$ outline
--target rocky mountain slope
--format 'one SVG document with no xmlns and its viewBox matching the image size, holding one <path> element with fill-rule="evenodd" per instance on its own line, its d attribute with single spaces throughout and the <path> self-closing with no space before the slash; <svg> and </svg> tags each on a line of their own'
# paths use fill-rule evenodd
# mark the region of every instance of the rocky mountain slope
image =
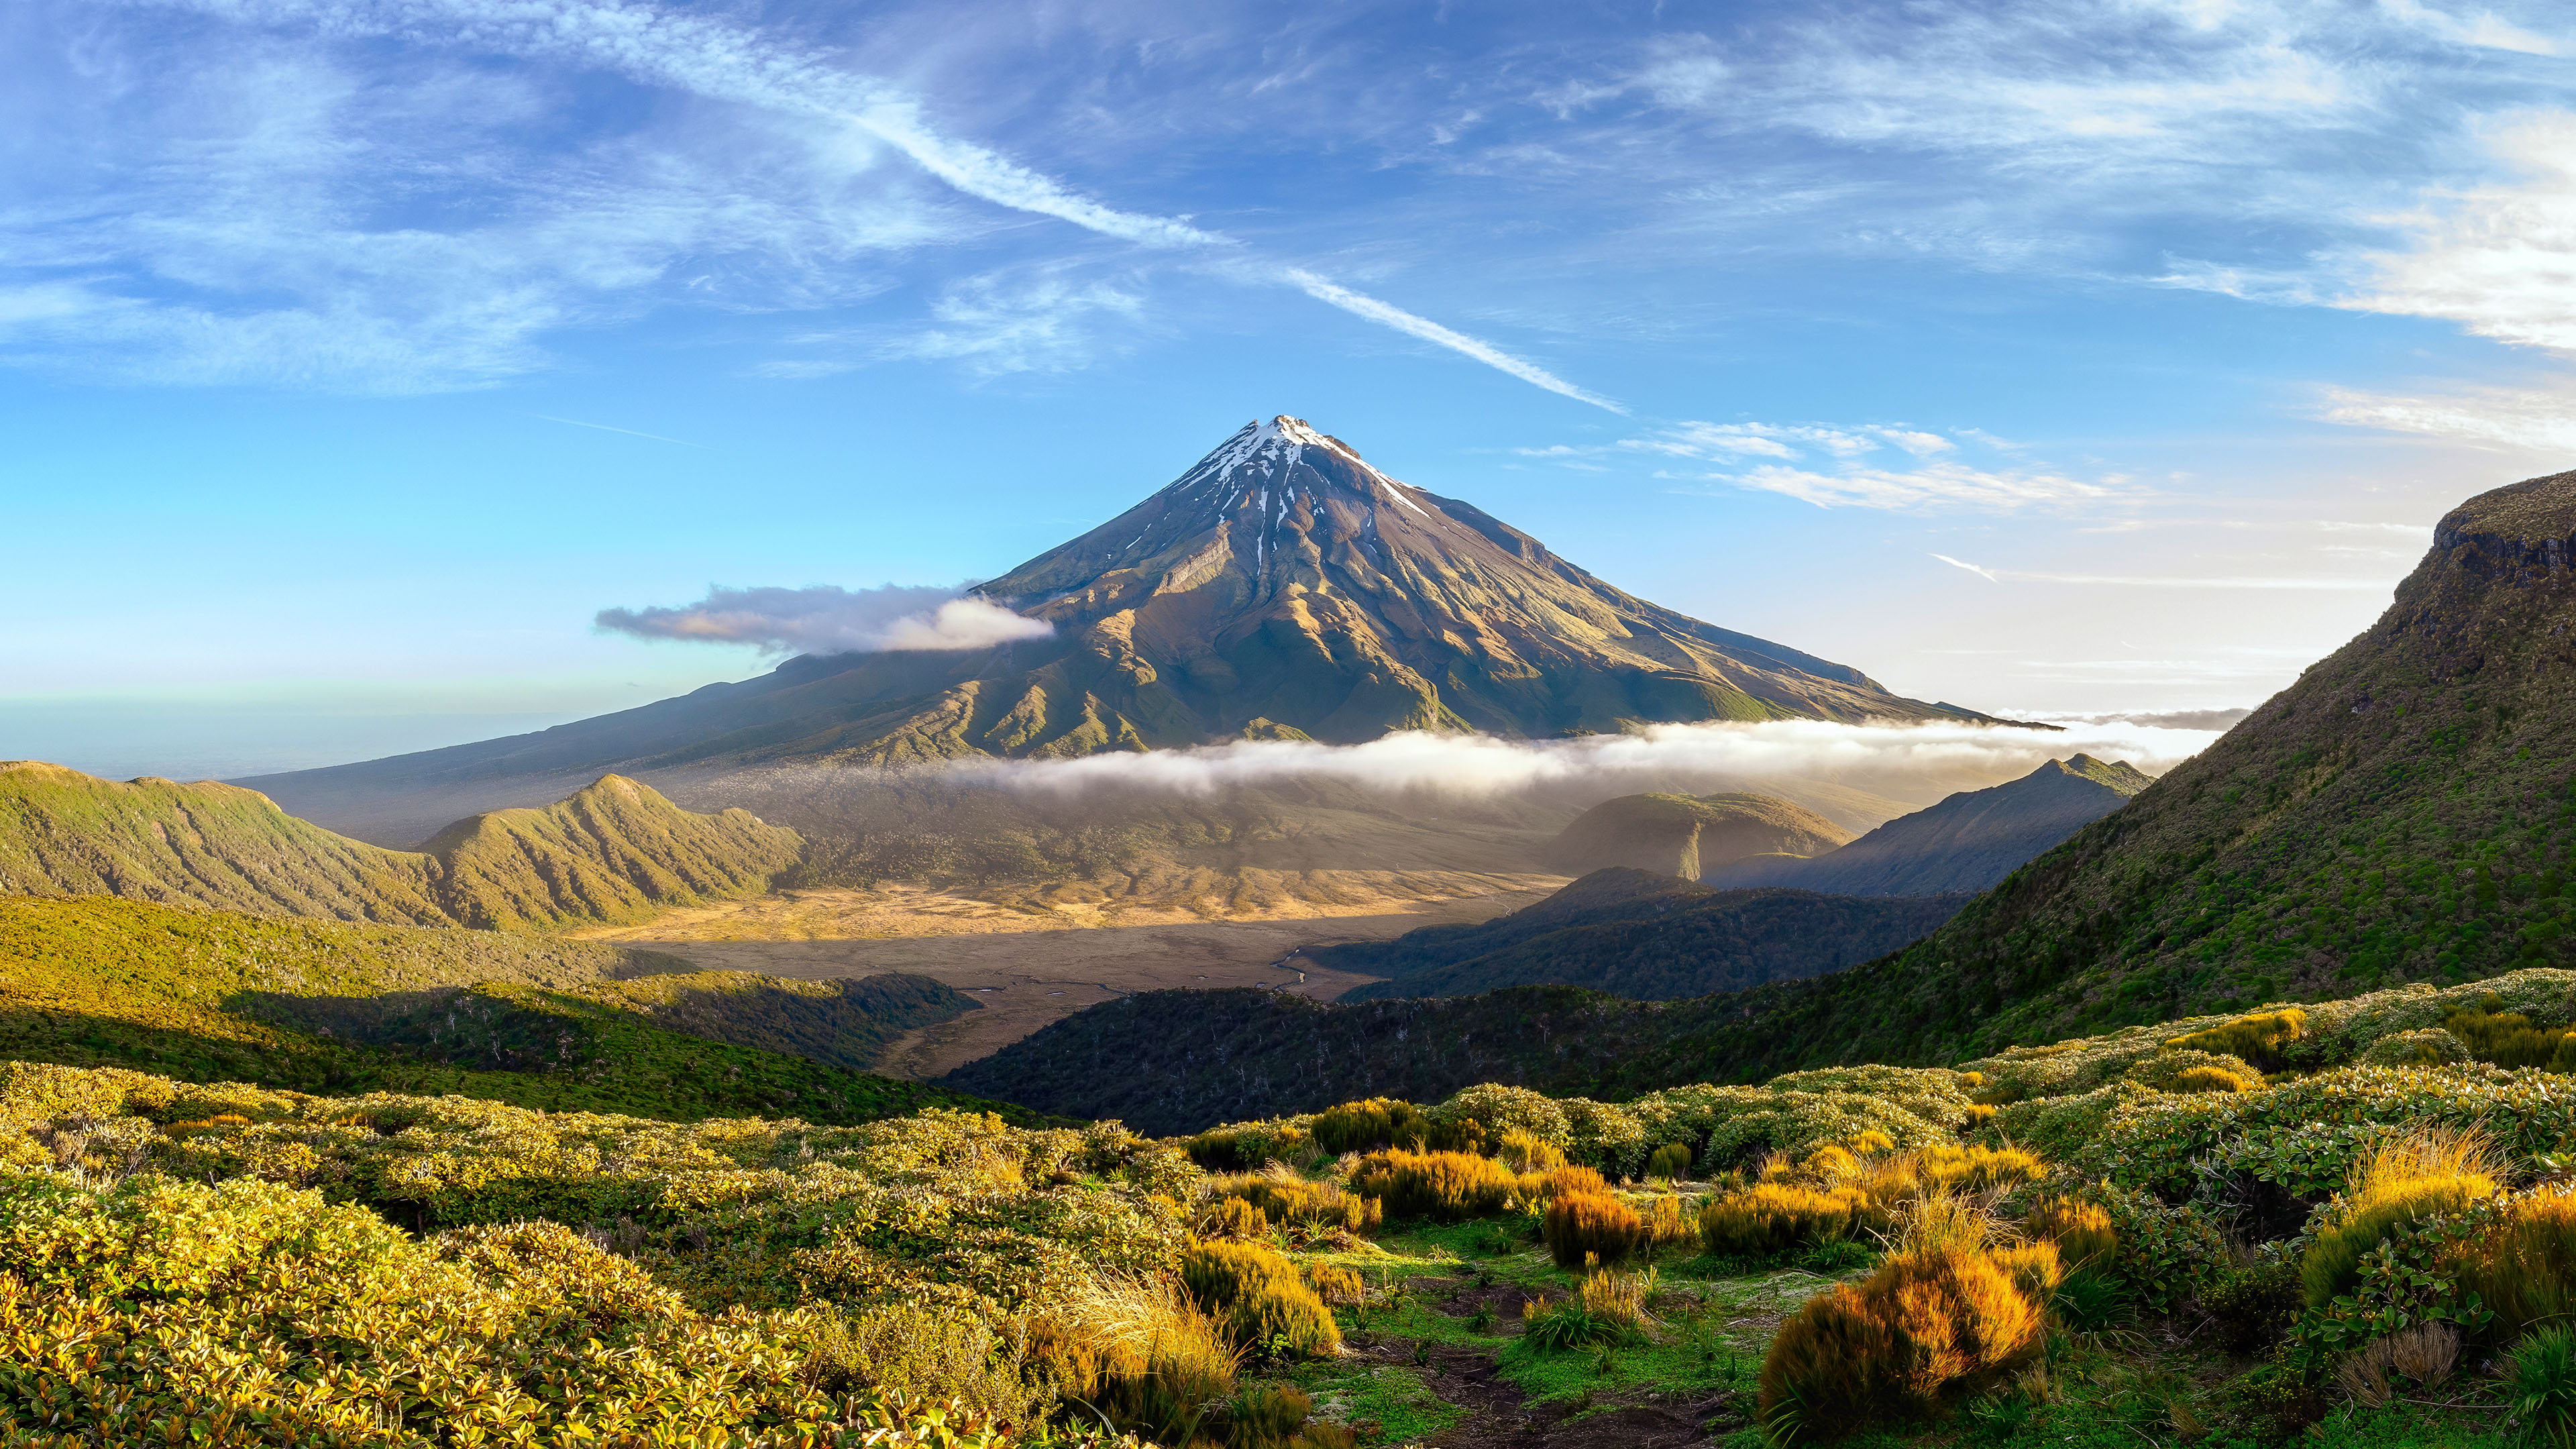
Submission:
<svg viewBox="0 0 2576 1449">
<path fill-rule="evenodd" d="M 1853 840 L 1851 833 L 1790 802 L 1762 795 L 1727 793 L 1700 796 L 1650 793 L 1618 797 L 1590 808 L 1565 827 L 1540 854 L 1543 864 L 1575 876 L 1612 866 L 1634 867 L 1688 880 L 1699 880 L 1709 871 L 1755 855 L 1807 856 L 1830 851 Z"/>
<path fill-rule="evenodd" d="M 153 777 L 119 784 L 39 761 L 0 762 L 0 896 L 106 895 L 268 914 L 405 924 L 514 928 L 629 920 L 663 907 L 758 892 L 800 859 L 800 837 L 736 809 L 712 815 L 691 814 L 634 780 L 609 774 L 551 807 L 493 812 L 455 823 L 420 852 L 394 851 L 351 840 L 294 817 L 257 792 L 212 782 L 185 785 Z"/>
<path fill-rule="evenodd" d="M 1718 719 L 1985 719 L 1971 710 L 1894 696 L 1857 669 L 1690 618 L 1624 593 L 1473 506 L 1388 479 L 1342 442 L 1285 416 L 1245 427 L 1172 483 L 1113 520 L 980 586 L 984 596 L 1056 627 L 1054 637 L 967 651 L 804 655 L 759 678 L 529 735 L 247 782 L 313 819 L 395 822 L 527 801 L 573 775 L 812 762 L 897 764 L 981 756 L 1054 758 L 1242 737 L 1361 741 L 1405 729 L 1476 730 L 1518 737 L 1617 729 L 1630 722 Z"/>
<path fill-rule="evenodd" d="M 1701 874 L 1706 883 L 1734 888 L 1782 887 L 1859 896 L 1927 896 L 1982 892 L 2084 826 L 2122 807 L 2154 779 L 2124 763 L 2099 761 L 2081 754 L 2062 761 L 2050 761 L 2024 778 L 1984 790 L 1960 793 L 1924 810 L 1891 821 L 1836 850 L 1741 858 Z"/>
<path fill-rule="evenodd" d="M 1931 931 L 1965 903 L 1965 895 L 1929 900 L 1829 896 L 1801 890 L 1722 890 L 1644 870 L 1614 866 L 1585 876 L 1543 901 L 1485 923 L 1427 927 L 1389 941 L 1358 942 L 1311 949 L 1304 955 L 1322 966 L 1391 978 L 1346 992 L 1343 1002 L 1411 996 L 1459 996 L 1523 985 L 1569 984 L 1642 1000 L 1688 998 L 1818 975 L 1882 955 Z"/>
</svg>

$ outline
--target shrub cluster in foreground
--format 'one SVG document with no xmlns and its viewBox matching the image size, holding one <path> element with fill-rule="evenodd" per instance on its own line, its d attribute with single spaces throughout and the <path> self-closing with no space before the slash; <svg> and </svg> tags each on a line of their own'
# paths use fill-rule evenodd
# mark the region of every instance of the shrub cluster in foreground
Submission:
<svg viewBox="0 0 2576 1449">
<path fill-rule="evenodd" d="M 1761 1423 L 1782 1442 L 1927 1421 L 2012 1392 L 2046 1338 L 2179 1311 L 2256 1364 L 2229 1391 L 2238 1430 L 2257 1439 L 2291 1434 L 2339 1395 L 2374 1404 L 2495 1354 L 2522 1378 L 2523 1424 L 2576 1414 L 2576 1344 L 2552 1336 L 2576 1309 L 2576 1078 L 2559 1074 L 2576 975 L 2531 971 L 2468 994 L 2411 991 L 2021 1050 L 1950 1071 L 1855 1067 L 1601 1103 L 1486 1085 L 1434 1105 L 1375 1099 L 1161 1144 L 1116 1126 L 1036 1130 L 953 1110 L 850 1127 L 753 1118 L 681 1123 L 395 1094 L 330 1097 L 26 1063 L 0 1064 L 0 1444 L 91 1444 L 138 1426 L 177 1442 L 264 1444 L 1033 1445 L 1126 1435 L 1174 1447 L 1342 1449 L 1353 1437 L 1265 1369 L 1335 1353 L 1370 1285 L 1310 1250 L 1355 1251 L 1389 1223 L 1494 1220 L 1503 1238 L 1541 1241 L 1576 1286 L 1529 1300 L 1517 1353 L 1585 1352 L 1656 1336 L 1659 1273 L 1678 1257 L 1724 1273 L 1790 1263 L 1867 1272 L 1812 1300 L 1784 1324 L 1759 1374 Z"/>
</svg>

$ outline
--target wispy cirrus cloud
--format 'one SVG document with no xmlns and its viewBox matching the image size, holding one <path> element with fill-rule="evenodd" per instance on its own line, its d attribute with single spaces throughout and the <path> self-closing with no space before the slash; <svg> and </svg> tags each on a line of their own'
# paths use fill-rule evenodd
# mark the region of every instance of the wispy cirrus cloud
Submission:
<svg viewBox="0 0 2576 1449">
<path fill-rule="evenodd" d="M 1992 440 L 1964 432 L 1958 437 L 1900 425 L 1843 426 L 1686 422 L 1620 441 L 1615 448 L 1632 454 L 1719 464 L 1723 470 L 1693 476 L 1667 473 L 1662 476 L 1784 495 L 1824 508 L 1855 507 L 1897 511 L 1960 509 L 1999 512 L 2104 502 L 2136 496 L 2138 490 L 2124 477 L 2089 479 L 2004 458 L 1982 465 L 1960 456 L 1964 439 L 1982 454 L 2002 453 Z M 1890 466 L 1891 454 L 1904 454 L 1905 462 Z"/>
<path fill-rule="evenodd" d="M 933 121 L 929 103 L 904 85 L 851 67 L 840 54 L 722 16 L 633 0 L 126 0 L 117 8 L 183 11 L 215 22 L 185 44 L 192 73 L 224 73 L 203 63 L 208 47 L 283 52 L 296 37 L 321 41 L 321 52 L 292 58 L 334 81 L 247 88 L 226 110 L 272 130 L 279 96 L 343 100 L 287 119 L 304 125 L 291 157 L 253 136 L 226 159 L 287 175 L 213 199 L 168 187 L 143 203 L 80 204 L 45 229 L 58 257 L 141 259 L 166 286 L 139 288 L 114 264 L 0 293 L 0 356 L 28 363 L 47 351 L 159 381 L 260 381 L 397 392 L 482 383 L 547 367 L 546 335 L 663 305 L 722 299 L 728 272 L 798 271 L 759 288 L 754 308 L 791 310 L 884 288 L 831 275 L 854 256 L 962 240 L 996 229 L 878 165 L 892 155 L 959 196 L 1151 252 L 1243 257 L 1208 274 L 1297 287 L 1319 300 L 1574 400 L 1616 407 L 1508 350 L 1284 262 L 1258 260 L 1234 239 L 1182 217 L 1120 207 Z M 498 190 L 516 176 L 516 219 L 466 228 L 354 222 L 385 207 L 362 195 L 383 170 L 347 153 L 364 88 L 330 50 L 353 42 L 398 44 L 469 89 L 505 86 L 470 63 L 484 56 L 611 76 L 712 109 L 728 129 L 790 132 L 808 154 L 762 158 L 717 145 L 727 182 L 752 194 L 692 196 L 654 187 L 670 158 L 630 154 L 572 186 L 535 168 L 490 167 L 480 181 Z M 1013 307 L 955 284 L 911 342 L 879 355 L 955 360 L 980 373 L 1065 364 L 1090 352 L 1069 336 L 1076 322 L 1138 315 L 1110 286 L 1062 287 L 1055 306 Z M 811 225 L 780 224 L 794 200 L 760 191 L 845 190 L 855 173 L 875 195 L 808 206 Z M 483 98 L 416 132 L 451 149 L 495 109 Z M 554 234 L 605 211 L 627 212 L 587 249 Z M 755 369 L 777 376 L 815 376 L 839 365 L 792 357 Z M 49 260 L 0 236 L 0 266 Z M 426 164 L 414 170 L 424 192 L 455 183 Z M 491 197 L 474 196 L 463 209 L 488 216 Z M 165 226 L 131 225 L 153 208 Z"/>
</svg>

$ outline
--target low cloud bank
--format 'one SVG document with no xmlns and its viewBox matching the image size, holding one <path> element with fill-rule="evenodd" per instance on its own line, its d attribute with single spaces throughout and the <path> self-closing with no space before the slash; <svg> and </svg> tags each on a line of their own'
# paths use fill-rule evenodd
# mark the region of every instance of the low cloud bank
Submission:
<svg viewBox="0 0 2576 1449">
<path fill-rule="evenodd" d="M 1854 726 L 1815 721 L 1654 725 L 1638 733 L 1545 741 L 1510 741 L 1488 736 L 1405 733 L 1354 746 L 1250 741 L 1192 749 L 1098 755 L 1063 761 L 962 761 L 939 768 L 952 778 L 1019 791 L 1067 795 L 1113 787 L 1207 797 L 1236 789 L 1333 782 L 1383 792 L 1482 797 L 1531 794 L 1602 797 L 1646 791 L 1714 792 L 1770 778 L 1828 782 L 1925 805 L 1954 790 L 1979 788 L 2027 774 L 2047 761 L 2084 753 L 2159 774 L 2206 747 L 2220 732 L 2121 722 L 2071 725 L 2061 732 L 1951 724 Z"/>
<path fill-rule="evenodd" d="M 1053 627 L 952 587 L 891 585 L 852 591 L 834 586 L 733 588 L 710 585 L 706 598 L 680 607 L 608 608 L 595 615 L 597 628 L 645 639 L 754 644 L 765 654 L 970 650 L 1052 635 Z"/>
</svg>

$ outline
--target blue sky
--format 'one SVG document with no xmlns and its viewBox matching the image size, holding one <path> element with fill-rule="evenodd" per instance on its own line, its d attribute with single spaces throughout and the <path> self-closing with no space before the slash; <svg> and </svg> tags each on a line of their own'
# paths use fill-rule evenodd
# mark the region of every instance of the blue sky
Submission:
<svg viewBox="0 0 2576 1449">
<path fill-rule="evenodd" d="M 0 749 L 113 772 L 242 773 L 413 748 L 617 708 L 765 667 L 749 650 L 599 635 L 591 616 L 741 586 L 940 584 L 997 573 L 1160 487 L 1247 418 L 1288 411 L 1346 439 L 1397 478 L 1474 501 L 1645 597 L 1864 667 L 1898 690 L 1999 711 L 2081 713 L 2250 705 L 2370 621 L 2451 503 L 2576 453 L 2575 19 L 2559 6 L 2107 0 L 2099 3 L 1449 6 L 612 4 L 562 0 L 26 0 L 0 14 L 0 491 L 16 531 L 0 660 Z"/>
</svg>

